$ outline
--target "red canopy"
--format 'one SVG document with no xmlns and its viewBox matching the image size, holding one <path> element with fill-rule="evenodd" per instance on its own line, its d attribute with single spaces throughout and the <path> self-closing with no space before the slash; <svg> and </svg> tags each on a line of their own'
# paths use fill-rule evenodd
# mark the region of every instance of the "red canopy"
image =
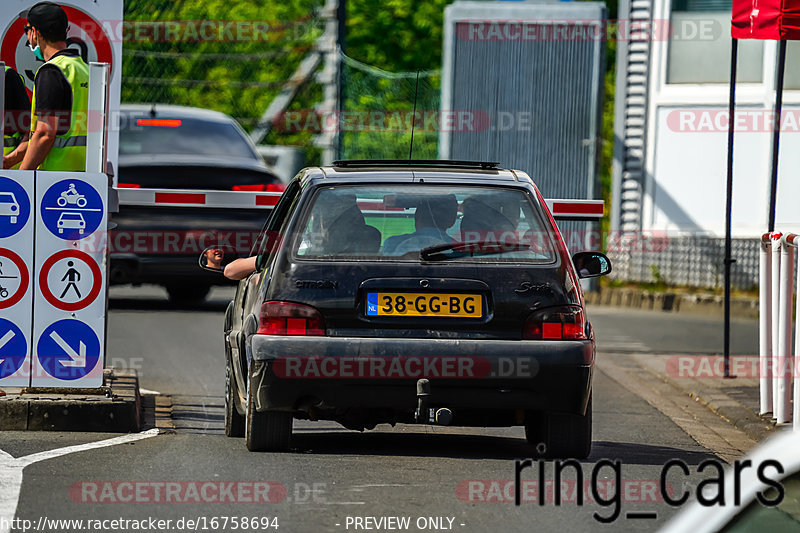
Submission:
<svg viewBox="0 0 800 533">
<path fill-rule="evenodd" d="M 800 40 L 800 0 L 733 0 L 731 34 L 733 38 L 742 39 L 785 40 Z"/>
</svg>

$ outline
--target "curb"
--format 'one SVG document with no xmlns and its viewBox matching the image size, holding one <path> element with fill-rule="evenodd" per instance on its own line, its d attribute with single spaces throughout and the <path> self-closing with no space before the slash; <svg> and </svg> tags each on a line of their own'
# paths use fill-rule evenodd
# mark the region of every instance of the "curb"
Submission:
<svg viewBox="0 0 800 533">
<path fill-rule="evenodd" d="M 678 385 L 673 381 L 669 381 L 674 386 L 682 390 L 702 404 L 756 441 L 763 441 L 778 429 L 774 420 L 760 416 L 754 411 L 740 404 L 726 395 L 721 399 L 713 398 L 720 393 L 708 397 L 702 393 L 690 392 L 694 389 L 688 389 Z"/>
<path fill-rule="evenodd" d="M 96 389 L 40 388 L 26 388 L 6 391 L 7 395 L 0 398 L 0 430 L 61 431 L 111 432 L 116 433 L 140 432 L 142 422 L 138 378 L 136 370 L 121 370 L 112 368 L 104 371 L 104 386 Z"/>
<path fill-rule="evenodd" d="M 724 297 L 716 295 L 676 293 L 672 292 L 657 292 L 638 289 L 612 288 L 604 287 L 597 290 L 585 293 L 585 302 L 590 304 L 623 307 L 670 312 L 692 313 L 706 315 L 722 316 L 724 312 Z M 731 299 L 731 316 L 743 318 L 758 318 L 758 299 Z"/>
<path fill-rule="evenodd" d="M 661 380 L 669 384 L 677 390 L 700 403 L 754 440 L 762 441 L 781 428 L 769 416 L 760 416 L 755 409 L 748 407 L 726 393 L 725 388 L 721 387 L 711 387 L 700 378 L 676 378 L 668 374 L 657 360 L 659 356 L 655 354 L 631 354 L 630 358 L 636 361 L 639 366 L 655 375 Z M 736 383 L 743 378 L 735 378 L 729 381 L 732 387 L 737 387 Z M 749 382 L 738 386 L 752 386 Z"/>
</svg>

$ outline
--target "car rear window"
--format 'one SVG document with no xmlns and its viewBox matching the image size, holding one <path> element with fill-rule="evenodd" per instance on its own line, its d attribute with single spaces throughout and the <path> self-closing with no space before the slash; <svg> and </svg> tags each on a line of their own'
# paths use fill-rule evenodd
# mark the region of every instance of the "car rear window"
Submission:
<svg viewBox="0 0 800 533">
<path fill-rule="evenodd" d="M 548 264 L 556 260 L 551 232 L 545 226 L 541 210 L 525 190 L 499 187 L 432 185 L 418 186 L 393 185 L 389 186 L 338 186 L 321 189 L 305 213 L 300 232 L 293 246 L 295 255 L 300 259 L 336 260 L 418 261 L 422 258 L 428 260 L 480 262 L 516 262 Z"/>
<path fill-rule="evenodd" d="M 259 161 L 259 155 L 255 153 L 239 128 L 233 123 L 210 121 L 194 118 L 176 118 L 163 116 L 151 117 L 143 116 L 128 116 L 123 122 L 120 132 L 120 155 L 199 155 L 254 159 Z"/>
</svg>

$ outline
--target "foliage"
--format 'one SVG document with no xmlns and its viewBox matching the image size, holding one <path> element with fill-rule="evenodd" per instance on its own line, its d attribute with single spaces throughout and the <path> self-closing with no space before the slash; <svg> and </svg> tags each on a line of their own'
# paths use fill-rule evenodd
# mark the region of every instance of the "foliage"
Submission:
<svg viewBox="0 0 800 533">
<path fill-rule="evenodd" d="M 313 15 L 323 0 L 262 0 L 258 2 L 247 2 L 223 0 L 126 0 L 124 15 L 129 31 L 124 47 L 122 101 L 184 105 L 215 109 L 235 117 L 250 130 L 322 32 L 319 19 Z M 276 133 L 267 141 L 311 146 L 311 133 Z M 219 28 L 222 38 L 208 40 L 196 39 L 187 31 L 190 26 L 196 29 L 209 22 Z M 151 38 L 157 26 L 164 32 L 163 24 L 175 21 L 186 21 L 177 39 Z M 307 109 L 320 99 L 319 87 L 308 87 L 294 103 L 294 107 Z M 227 34 L 224 24 L 240 22 L 248 29 L 238 33 L 235 27 Z M 151 28 L 147 38 L 137 38 L 136 28 Z M 255 28 L 261 30 L 258 38 L 253 38 Z M 312 158 L 318 156 L 310 149 Z"/>
</svg>

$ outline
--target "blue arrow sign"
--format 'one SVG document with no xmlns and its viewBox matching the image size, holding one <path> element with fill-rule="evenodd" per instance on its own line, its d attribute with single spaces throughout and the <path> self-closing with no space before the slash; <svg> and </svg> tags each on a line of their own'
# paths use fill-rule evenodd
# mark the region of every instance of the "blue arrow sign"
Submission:
<svg viewBox="0 0 800 533">
<path fill-rule="evenodd" d="M 48 374 L 60 380 L 74 380 L 82 378 L 92 371 L 99 361 L 100 355 L 100 342 L 94 331 L 86 324 L 78 320 L 70 319 L 64 319 L 54 323 L 45 329 L 38 341 L 37 352 L 39 363 Z"/>
<path fill-rule="evenodd" d="M 27 193 L 23 187 L 15 181 L 5 177 L 0 176 L 0 238 L 6 238 L 14 235 L 22 229 L 27 223 L 30 213 L 30 201 Z"/>
<path fill-rule="evenodd" d="M 0 318 L 0 379 L 10 376 L 16 373 L 23 364 L 26 358 L 27 352 L 27 343 L 25 337 L 20 329 L 13 323 L 8 320 Z"/>
<path fill-rule="evenodd" d="M 80 240 L 94 232 L 101 223 L 105 209 L 102 199 L 95 189 L 87 183 L 78 179 L 66 179 L 56 183 L 49 188 L 43 196 L 41 204 L 41 217 L 48 230 L 58 237 L 67 240 Z"/>
</svg>

